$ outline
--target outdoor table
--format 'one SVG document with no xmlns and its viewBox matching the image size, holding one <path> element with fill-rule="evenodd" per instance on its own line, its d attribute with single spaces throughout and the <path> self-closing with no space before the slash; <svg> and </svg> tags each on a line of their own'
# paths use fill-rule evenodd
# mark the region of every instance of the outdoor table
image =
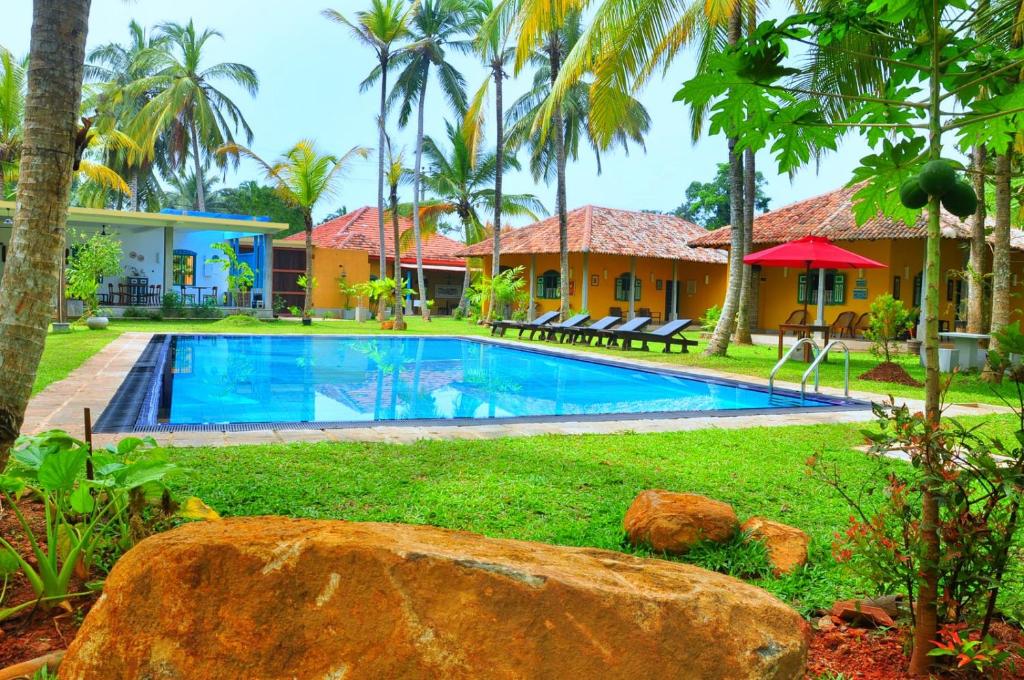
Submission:
<svg viewBox="0 0 1024 680">
<path fill-rule="evenodd" d="M 790 324 L 784 323 L 779 325 L 778 332 L 778 358 L 781 359 L 784 353 L 784 337 L 785 333 L 791 331 L 795 332 L 797 339 L 809 337 L 814 333 L 819 332 L 823 333 L 824 341 L 824 345 L 828 344 L 830 337 L 831 325 L 803 324 Z M 804 362 L 810 362 L 812 359 L 812 350 L 810 345 L 804 345 Z"/>
<path fill-rule="evenodd" d="M 195 291 L 195 296 L 193 304 L 195 306 L 202 305 L 203 291 L 208 289 L 212 290 L 212 286 L 181 285 L 180 287 L 182 303 L 186 301 L 187 290 Z"/>
<path fill-rule="evenodd" d="M 959 366 L 962 372 L 982 367 L 982 363 L 979 359 L 978 345 L 981 340 L 988 340 L 990 336 L 986 334 L 959 332 L 939 332 L 940 340 L 952 342 L 954 346 L 959 352 Z"/>
</svg>

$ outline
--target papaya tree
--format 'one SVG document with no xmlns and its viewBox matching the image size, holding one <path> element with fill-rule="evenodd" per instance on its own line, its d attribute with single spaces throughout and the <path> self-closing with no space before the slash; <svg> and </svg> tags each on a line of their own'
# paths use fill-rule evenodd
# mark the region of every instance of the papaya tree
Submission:
<svg viewBox="0 0 1024 680">
<path fill-rule="evenodd" d="M 823 5 L 821 10 L 763 22 L 732 48 L 709 57 L 709 67 L 683 86 L 675 98 L 692 107 L 709 107 L 711 131 L 734 136 L 738 149 L 769 149 L 782 171 L 789 172 L 807 163 L 819 148 L 835 148 L 843 134 L 860 134 L 873 149 L 854 171 L 850 185 L 856 185 L 854 213 L 859 224 L 883 214 L 913 224 L 924 221 L 927 239 L 923 306 L 926 377 L 925 396 L 927 421 L 936 430 L 940 422 L 940 376 L 938 368 L 938 328 L 940 265 L 940 207 L 962 218 L 973 216 L 978 201 L 968 180 L 972 170 L 947 158 L 954 149 L 965 151 L 983 144 L 994 155 L 1006 154 L 1024 111 L 1024 91 L 1015 78 L 1024 66 L 1024 51 L 1008 47 L 1019 26 L 1019 2 L 972 3 L 967 0 L 853 0 Z M 937 630 L 940 550 L 939 500 L 933 490 L 946 461 L 940 446 L 928 445 L 913 457 L 922 470 L 921 513 L 922 568 L 917 580 L 911 674 L 926 675 Z M 866 82 L 857 91 L 821 86 L 806 77 L 808 51 L 812 61 L 821 53 L 874 64 L 885 75 L 881 80 Z M 859 50 L 857 46 L 881 38 L 889 47 L 887 51 Z"/>
</svg>

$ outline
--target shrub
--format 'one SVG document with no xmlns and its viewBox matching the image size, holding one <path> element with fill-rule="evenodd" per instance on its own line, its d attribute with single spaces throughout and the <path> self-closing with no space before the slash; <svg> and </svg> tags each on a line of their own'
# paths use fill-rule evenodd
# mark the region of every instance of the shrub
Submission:
<svg viewBox="0 0 1024 680">
<path fill-rule="evenodd" d="M 148 310 L 136 307 L 125 307 L 122 314 L 123 318 L 148 318 L 149 314 Z"/>
<path fill-rule="evenodd" d="M 874 299 L 870 307 L 870 326 L 865 332 L 865 337 L 872 341 L 872 353 L 876 356 L 883 358 L 886 363 L 891 362 L 891 356 L 895 349 L 895 344 L 901 336 L 912 328 L 914 323 L 912 313 L 904 307 L 902 302 L 893 298 L 890 294 L 883 294 Z"/>
<path fill-rule="evenodd" d="M 65 297 L 81 299 L 85 305 L 85 317 L 95 314 L 99 307 L 99 282 L 103 277 L 120 275 L 122 271 L 121 262 L 122 249 L 121 242 L 115 236 L 102 233 L 96 233 L 89 237 L 85 242 L 72 247 L 67 263 Z"/>
<path fill-rule="evenodd" d="M 489 302 L 493 288 L 495 304 L 495 309 L 487 310 L 491 319 L 499 318 L 499 309 L 509 306 L 519 308 L 527 301 L 528 295 L 526 288 L 527 283 L 522 276 L 524 269 L 521 265 L 502 272 L 497 276 L 493 278 L 483 275 L 470 287 L 468 298 L 474 309 L 482 310 L 485 303 Z"/>
<path fill-rule="evenodd" d="M 722 311 L 719 306 L 716 305 L 709 308 L 705 311 L 704 316 L 699 319 L 702 329 L 709 332 L 715 329 L 721 316 Z"/>
<path fill-rule="evenodd" d="M 453 310 L 452 317 L 455 320 L 462 320 L 466 315 L 462 307 L 457 307 Z"/>
<path fill-rule="evenodd" d="M 162 296 L 161 305 L 161 312 L 166 317 L 176 317 L 180 318 L 185 316 L 185 307 L 184 302 L 180 296 L 175 292 L 167 292 Z"/>
</svg>

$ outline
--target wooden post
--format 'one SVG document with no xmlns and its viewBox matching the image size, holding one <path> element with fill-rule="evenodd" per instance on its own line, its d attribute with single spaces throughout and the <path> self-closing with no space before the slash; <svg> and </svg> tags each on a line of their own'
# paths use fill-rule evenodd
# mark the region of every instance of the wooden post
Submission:
<svg viewBox="0 0 1024 680">
<path fill-rule="evenodd" d="M 86 478 L 90 481 L 94 479 L 94 474 L 92 458 L 93 447 L 92 430 L 91 411 L 89 407 L 83 408 L 85 442 L 87 446 L 86 471 Z"/>
</svg>

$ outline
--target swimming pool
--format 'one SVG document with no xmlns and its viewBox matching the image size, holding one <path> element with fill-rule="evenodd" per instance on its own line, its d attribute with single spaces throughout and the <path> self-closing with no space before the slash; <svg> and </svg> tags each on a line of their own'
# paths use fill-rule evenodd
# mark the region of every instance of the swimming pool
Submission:
<svg viewBox="0 0 1024 680">
<path fill-rule="evenodd" d="M 797 393 L 779 389 L 771 396 L 759 385 L 704 377 L 666 368 L 647 368 L 599 357 L 583 357 L 487 340 L 452 337 L 241 335 L 156 335 L 97 424 L 100 431 L 187 429 L 250 429 L 256 425 L 339 426 L 379 423 L 410 424 L 427 422 L 456 423 L 485 420 L 615 419 L 864 408 L 861 402 L 818 395 L 809 396 L 802 405 Z"/>
</svg>

